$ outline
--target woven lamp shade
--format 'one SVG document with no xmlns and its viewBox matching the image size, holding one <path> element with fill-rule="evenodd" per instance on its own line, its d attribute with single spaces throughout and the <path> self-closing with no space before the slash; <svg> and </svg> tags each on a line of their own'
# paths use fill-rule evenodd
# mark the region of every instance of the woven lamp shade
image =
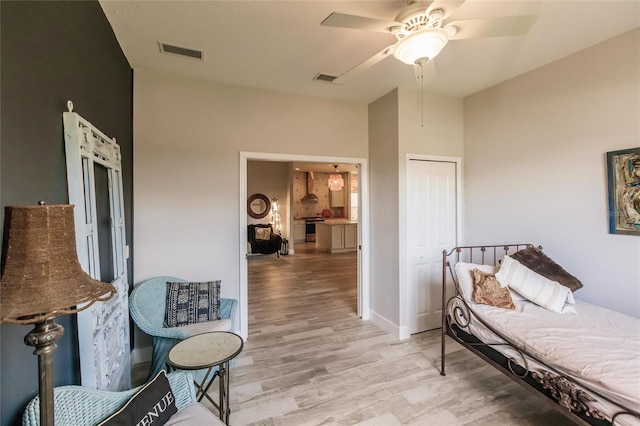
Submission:
<svg viewBox="0 0 640 426">
<path fill-rule="evenodd" d="M 23 324 L 36 323 L 46 319 L 77 312 L 87 308 L 97 301 L 108 301 L 116 292 L 115 286 L 95 280 L 83 271 L 77 257 L 73 209 L 73 205 L 6 206 L 4 227 L 2 257 L 2 274 L 0 284 L 0 323 L 7 322 Z"/>
<path fill-rule="evenodd" d="M 344 180 L 341 174 L 331 174 L 328 181 L 328 185 L 330 190 L 333 191 L 337 191 L 342 189 L 344 185 Z"/>
</svg>

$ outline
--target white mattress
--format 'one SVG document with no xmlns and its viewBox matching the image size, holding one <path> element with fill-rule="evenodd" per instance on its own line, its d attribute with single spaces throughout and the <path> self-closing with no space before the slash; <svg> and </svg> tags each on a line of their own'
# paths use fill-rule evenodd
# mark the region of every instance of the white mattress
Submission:
<svg viewBox="0 0 640 426">
<path fill-rule="evenodd" d="M 515 311 L 468 302 L 471 307 L 485 322 L 532 355 L 564 375 L 572 378 L 586 388 L 595 390 L 616 403 L 640 413 L 640 320 L 629 316 L 583 302 L 578 300 L 574 306 L 578 315 L 553 313 L 525 300 L 515 302 Z M 468 331 L 485 342 L 499 342 L 498 338 L 478 321 L 472 321 Z M 506 346 L 492 346 L 497 350 L 508 356 L 520 359 L 514 350 Z M 619 410 L 604 401 L 599 408 L 609 416 Z M 629 416 L 619 419 L 621 424 L 640 424 Z M 541 367 L 539 363 L 530 361 L 529 370 L 534 371 Z"/>
</svg>

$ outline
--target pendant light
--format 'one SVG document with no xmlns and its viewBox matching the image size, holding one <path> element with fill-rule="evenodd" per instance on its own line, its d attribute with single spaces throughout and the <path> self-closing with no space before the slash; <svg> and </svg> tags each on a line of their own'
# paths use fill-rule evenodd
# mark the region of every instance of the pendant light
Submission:
<svg viewBox="0 0 640 426">
<path fill-rule="evenodd" d="M 338 165 L 333 165 L 335 170 L 335 174 L 331 174 L 328 181 L 329 190 L 332 191 L 338 191 L 343 189 L 344 185 L 344 180 L 338 169 Z"/>
</svg>

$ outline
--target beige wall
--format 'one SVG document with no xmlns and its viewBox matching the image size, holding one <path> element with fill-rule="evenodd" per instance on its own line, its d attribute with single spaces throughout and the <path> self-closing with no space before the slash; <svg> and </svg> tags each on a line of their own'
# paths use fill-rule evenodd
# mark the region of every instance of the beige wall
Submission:
<svg viewBox="0 0 640 426">
<path fill-rule="evenodd" d="M 368 154 L 367 104 L 319 99 L 229 86 L 137 69 L 134 74 L 134 186 L 135 254 L 134 283 L 157 275 L 172 275 L 191 280 L 222 279 L 222 297 L 239 298 L 239 222 L 240 208 L 243 213 L 247 201 L 239 199 L 239 173 L 240 151 L 367 158 Z"/>
<path fill-rule="evenodd" d="M 280 215 L 281 234 L 283 238 L 290 239 L 290 195 L 292 164 L 288 162 L 264 161 L 247 161 L 247 192 L 248 196 L 255 194 L 262 194 L 266 196 L 271 200 L 277 197 Z M 273 215 L 270 213 L 263 218 L 253 218 L 247 214 L 247 224 L 273 223 Z"/>
<path fill-rule="evenodd" d="M 398 252 L 398 143 L 398 93 L 397 88 L 369 105 L 369 161 L 370 173 L 371 273 L 370 285 L 371 291 L 371 319 L 389 332 L 393 332 L 399 323 Z"/>
<path fill-rule="evenodd" d="M 399 147 L 402 163 L 406 153 L 421 154 L 427 154 L 437 156 L 444 156 L 463 157 L 463 99 L 440 95 L 425 92 L 423 98 L 423 113 L 419 108 L 418 89 L 399 88 Z"/>
<path fill-rule="evenodd" d="M 406 278 L 406 235 L 408 231 L 406 221 L 406 155 L 461 157 L 463 149 L 462 99 L 424 93 L 424 116 L 418 108 L 418 90 L 401 88 L 393 91 L 369 105 L 369 151 L 371 186 L 371 301 L 372 319 L 398 337 L 407 337 L 407 316 L 408 294 Z"/>
<path fill-rule="evenodd" d="M 640 316 L 640 237 L 608 234 L 606 152 L 639 146 L 640 138 L 640 30 L 635 30 L 467 98 L 464 103 L 465 159 L 465 242 L 471 244 L 531 242 L 542 245 L 548 255 L 583 281 L 585 287 L 576 293 L 576 297 L 635 316 Z"/>
<path fill-rule="evenodd" d="M 427 93 L 423 93 L 422 102 L 418 102 L 418 90 L 402 88 L 399 91 L 399 145 L 398 149 L 399 187 L 399 209 L 398 222 L 399 244 L 399 300 L 400 304 L 399 331 L 399 337 L 409 337 L 408 325 L 409 319 L 409 292 L 407 277 L 408 260 L 407 249 L 408 233 L 414 231 L 407 222 L 406 174 L 407 156 L 414 158 L 436 157 L 451 159 L 461 159 L 463 155 L 463 99 Z"/>
</svg>

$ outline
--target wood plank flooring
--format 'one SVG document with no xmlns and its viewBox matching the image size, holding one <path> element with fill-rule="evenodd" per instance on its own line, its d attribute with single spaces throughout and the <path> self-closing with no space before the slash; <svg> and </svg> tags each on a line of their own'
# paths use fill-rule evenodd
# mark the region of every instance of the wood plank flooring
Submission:
<svg viewBox="0 0 640 426">
<path fill-rule="evenodd" d="M 395 340 L 371 322 L 360 320 L 356 314 L 356 254 L 352 253 L 330 255 L 316 252 L 312 243 L 295 244 L 295 255 L 252 257 L 249 262 L 249 335 L 243 351 L 231 368 L 231 425 L 253 425 L 565 425 L 571 423 L 541 400 L 453 342 L 448 345 L 447 377 L 440 376 L 437 366 L 440 360 L 439 330 L 419 334 L 402 341 Z"/>
</svg>

